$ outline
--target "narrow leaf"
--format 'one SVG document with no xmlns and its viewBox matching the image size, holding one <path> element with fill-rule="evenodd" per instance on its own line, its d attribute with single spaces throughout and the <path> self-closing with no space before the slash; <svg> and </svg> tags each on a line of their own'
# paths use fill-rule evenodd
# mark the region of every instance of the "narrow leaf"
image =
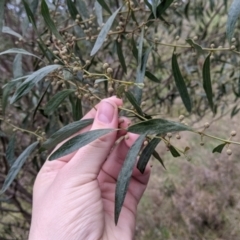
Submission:
<svg viewBox="0 0 240 240">
<path fill-rule="evenodd" d="M 227 37 L 230 43 L 233 36 L 235 26 L 238 19 L 240 15 L 240 1 L 238 0 L 233 0 L 233 1 L 230 7 L 228 12 L 228 16 L 226 30 Z"/>
<path fill-rule="evenodd" d="M 154 0 L 150 1 L 152 2 L 152 12 L 155 18 L 157 18 L 157 13 L 156 15 L 157 8 L 159 4 L 159 0 Z"/>
<path fill-rule="evenodd" d="M 76 91 L 73 89 L 66 89 L 64 90 L 60 92 L 59 92 L 53 96 L 50 100 L 51 101 L 48 101 L 45 107 L 44 112 L 47 115 L 49 115 L 53 113 L 64 100 L 67 96 L 69 96 L 72 92 Z"/>
<path fill-rule="evenodd" d="M 174 0 L 162 0 L 160 4 L 158 6 L 156 10 L 156 17 L 162 20 L 162 14 L 167 10 Z M 149 20 L 154 19 L 154 15 L 153 12 L 152 12 L 148 19 Z"/>
<path fill-rule="evenodd" d="M 98 25 L 101 27 L 103 23 L 102 8 L 102 6 L 96 1 L 94 6 L 95 8 L 95 12 L 97 19 Z"/>
<path fill-rule="evenodd" d="M 1 32 L 3 27 L 4 13 L 5 5 L 4 7 L 5 3 L 5 0 L 1 0 L 0 3 L 0 34 L 1 36 Z"/>
<path fill-rule="evenodd" d="M 110 9 L 104 0 L 97 0 L 97 1 L 102 7 L 103 8 L 110 14 L 112 14 Z"/>
<path fill-rule="evenodd" d="M 188 126 L 185 125 L 178 122 L 175 122 L 164 119 L 150 119 L 152 120 L 145 121 L 129 126 L 128 129 L 129 132 L 140 134 L 164 134 L 169 132 L 188 131 L 192 131 L 192 129 Z"/>
<path fill-rule="evenodd" d="M 2 29 L 2 32 L 5 33 L 12 35 L 20 39 L 22 39 L 22 36 L 18 33 L 14 31 L 10 28 L 6 26 L 5 25 Z"/>
<path fill-rule="evenodd" d="M 29 156 L 34 150 L 37 146 L 38 145 L 38 141 L 36 142 L 35 142 L 26 148 L 14 162 L 9 171 L 8 174 L 5 179 L 4 183 L 0 192 L 0 194 L 4 193 L 8 188 L 11 184 L 19 172 L 25 162 Z"/>
<path fill-rule="evenodd" d="M 124 72 L 127 73 L 127 69 L 124 56 L 123 55 L 122 44 L 120 43 L 116 40 L 115 42 L 117 47 L 117 52 L 120 63 Z"/>
<path fill-rule="evenodd" d="M 12 49 L 9 49 L 5 51 L 0 53 L 0 55 L 9 54 L 20 54 L 29 55 L 35 57 L 39 59 L 42 59 L 36 55 L 33 54 L 23 49 L 14 48 L 10 48 Z"/>
<path fill-rule="evenodd" d="M 81 99 L 77 98 L 75 102 L 73 103 L 76 103 L 72 105 L 73 117 L 74 121 L 80 120 L 83 116 L 82 110 L 82 106 Z"/>
<path fill-rule="evenodd" d="M 91 52 L 91 56 L 92 56 L 98 52 L 98 51 L 101 47 L 104 42 L 105 39 L 112 25 L 114 20 L 116 17 L 118 13 L 121 8 L 118 8 L 111 16 L 104 25 L 101 30 L 99 34 L 98 33 L 98 37 Z M 99 3 L 101 4 L 100 1 Z"/>
<path fill-rule="evenodd" d="M 60 65 L 51 65 L 44 67 L 33 73 L 20 85 L 12 97 L 10 102 L 11 104 L 17 101 L 23 96 L 27 94 L 34 86 L 36 84 L 40 81 L 51 72 L 62 66 Z"/>
<path fill-rule="evenodd" d="M 155 149 L 152 154 L 154 157 L 155 158 L 160 162 L 162 166 L 166 169 L 166 168 L 162 159 L 158 153 L 157 151 L 156 153 Z"/>
<path fill-rule="evenodd" d="M 14 78 L 17 78 L 22 76 L 23 75 L 22 66 L 22 54 L 17 54 L 15 57 L 14 61 L 13 62 L 13 74 Z"/>
<path fill-rule="evenodd" d="M 42 148 L 46 149 L 50 149 L 52 148 L 64 140 L 70 137 L 74 134 L 93 123 L 93 119 L 83 119 L 69 124 L 65 126 L 53 134 L 47 141 L 42 144 Z"/>
<path fill-rule="evenodd" d="M 21 0 L 23 1 L 23 3 L 28 19 L 30 23 L 32 23 L 35 29 L 36 31 L 37 29 L 37 28 L 33 12 L 32 11 L 28 4 L 29 3 L 25 0 Z"/>
<path fill-rule="evenodd" d="M 14 163 L 15 159 L 15 149 L 16 139 L 15 135 L 12 135 L 9 141 L 6 151 L 6 158 L 8 162 L 8 163 L 11 167 L 13 163 Z"/>
<path fill-rule="evenodd" d="M 137 101 L 134 96 L 130 91 L 126 91 L 128 92 L 125 92 L 125 94 L 130 103 L 131 103 L 139 115 L 143 116 L 143 114 L 142 110 L 140 106 L 137 102 Z"/>
<path fill-rule="evenodd" d="M 78 11 L 75 5 L 75 3 L 71 0 L 67 0 L 67 4 L 69 12 L 72 18 L 75 20 L 78 13 Z"/>
<path fill-rule="evenodd" d="M 182 100 L 188 112 L 191 112 L 192 109 L 191 102 L 187 89 L 185 82 L 180 71 L 179 66 L 177 61 L 177 57 L 175 53 L 173 53 L 172 60 L 172 66 L 173 74 L 176 85 L 177 88 L 180 94 Z"/>
<path fill-rule="evenodd" d="M 204 63 L 203 68 L 203 87 L 205 91 L 209 104 L 212 110 L 213 112 L 214 110 L 214 106 L 212 96 L 213 95 L 212 90 L 211 78 L 210 71 L 210 58 L 211 54 L 209 54 Z"/>
<path fill-rule="evenodd" d="M 138 60 L 138 50 L 136 46 L 135 39 L 134 41 L 134 37 L 133 35 L 131 40 L 132 48 L 132 52 L 135 59 Z"/>
<path fill-rule="evenodd" d="M 145 76 L 149 78 L 150 80 L 154 82 L 159 83 L 161 82 L 160 79 L 158 79 L 155 75 L 154 76 L 151 72 L 147 71 L 145 72 Z"/>
<path fill-rule="evenodd" d="M 46 0 L 42 0 L 41 7 L 41 13 L 47 26 L 51 32 L 55 35 L 55 37 L 63 42 L 64 42 L 62 37 L 59 33 L 52 19 L 51 18 L 48 7 L 45 1 Z"/>
<path fill-rule="evenodd" d="M 145 135 L 140 135 L 138 138 L 129 150 L 128 152 L 122 168 L 118 176 L 116 187 L 115 198 L 115 222 L 116 226 L 119 218 L 119 217 L 124 201 L 130 181 L 132 173 L 136 160 L 138 154 L 141 148 L 143 142 L 145 138 Z"/>
<path fill-rule="evenodd" d="M 217 153 L 221 153 L 223 149 L 226 145 L 226 143 L 222 143 L 224 144 L 221 144 L 216 147 L 212 150 L 212 153 L 219 152 Z"/>
<path fill-rule="evenodd" d="M 177 150 L 176 150 L 174 146 L 171 145 L 168 147 L 172 155 L 172 156 L 176 158 L 181 156 Z"/>
<path fill-rule="evenodd" d="M 84 19 L 90 18 L 89 17 L 88 9 L 84 0 L 77 0 L 76 2 L 76 6 L 80 14 L 83 18 Z"/>
<path fill-rule="evenodd" d="M 34 123 L 34 119 L 37 112 L 39 108 L 44 97 L 47 92 L 49 87 L 50 87 L 51 83 L 49 83 L 42 95 L 38 101 L 36 108 L 35 108 L 33 113 L 32 120 L 33 120 L 32 123 Z"/>
<path fill-rule="evenodd" d="M 161 140 L 160 138 L 155 138 L 151 140 L 143 150 L 138 161 L 137 167 L 141 173 L 144 173 L 146 167 L 148 162 L 149 162 L 150 158 L 154 151 L 157 146 Z"/>
<path fill-rule="evenodd" d="M 55 151 L 50 155 L 49 160 L 54 160 L 61 157 L 71 153 L 86 145 L 99 138 L 115 130 L 113 129 L 97 129 L 91 131 L 85 132 L 79 135 L 72 138 L 63 144 L 60 148 Z"/>
</svg>

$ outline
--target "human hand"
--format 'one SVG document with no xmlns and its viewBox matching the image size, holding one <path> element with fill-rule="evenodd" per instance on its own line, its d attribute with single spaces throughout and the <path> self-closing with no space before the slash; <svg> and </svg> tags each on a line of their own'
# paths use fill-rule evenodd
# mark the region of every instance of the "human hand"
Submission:
<svg viewBox="0 0 240 240">
<path fill-rule="evenodd" d="M 82 239 L 87 240 L 110 239 L 108 240 L 121 239 L 128 240 L 134 237 L 137 206 L 148 183 L 150 172 L 150 167 L 148 166 L 142 175 L 137 168 L 134 169 L 127 194 L 121 212 L 117 226 L 115 226 L 114 219 L 114 206 L 116 181 L 127 153 L 129 149 L 139 135 L 128 133 L 128 138 L 123 138 L 118 144 L 114 144 L 118 138 L 127 133 L 123 130 L 117 132 L 114 131 L 102 137 L 72 153 L 53 161 L 46 161 L 36 178 L 33 191 L 33 202 L 32 221 L 30 231 L 29 240 L 78 240 Z M 126 128 L 130 122 L 127 118 L 118 118 L 118 106 L 122 106 L 122 101 L 115 97 L 102 100 L 96 107 L 97 110 L 93 109 L 85 115 L 83 119 L 94 118 L 93 124 L 80 131 L 80 133 L 96 129 L 113 128 L 117 129 L 120 123 L 121 128 Z"/>
</svg>

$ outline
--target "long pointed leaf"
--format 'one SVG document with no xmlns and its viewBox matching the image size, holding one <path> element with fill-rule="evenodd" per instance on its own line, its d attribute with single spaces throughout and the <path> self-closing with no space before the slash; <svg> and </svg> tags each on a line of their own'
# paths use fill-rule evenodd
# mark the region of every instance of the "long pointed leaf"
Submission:
<svg viewBox="0 0 240 240">
<path fill-rule="evenodd" d="M 97 1 L 102 7 L 103 8 L 110 14 L 112 14 L 110 9 L 104 0 L 97 0 Z"/>
<path fill-rule="evenodd" d="M 175 53 L 173 53 L 172 58 L 172 66 L 173 74 L 176 86 L 178 90 L 182 100 L 188 112 L 191 112 L 192 109 L 191 100 L 189 96 L 185 82 L 180 71 L 179 66 L 177 61 L 177 57 Z"/>
<path fill-rule="evenodd" d="M 143 150 L 138 161 L 137 167 L 141 173 L 144 173 L 146 166 L 150 159 L 150 158 L 154 151 L 157 146 L 161 140 L 160 138 L 155 138 L 151 140 Z"/>
<path fill-rule="evenodd" d="M 65 126 L 53 134 L 47 141 L 43 143 L 42 148 L 46 149 L 50 149 L 57 145 L 57 144 L 61 142 L 67 138 L 71 137 L 74 133 L 78 133 L 77 132 L 93 123 L 93 119 L 83 119 L 69 124 Z"/>
<path fill-rule="evenodd" d="M 27 94 L 34 86 L 36 84 L 40 81 L 51 72 L 55 70 L 60 67 L 62 66 L 60 65 L 51 65 L 44 67 L 33 73 L 20 85 L 12 97 L 10 102 L 11 104 L 17 101 L 23 96 Z"/>
<path fill-rule="evenodd" d="M 233 0 L 233 1 L 229 9 L 227 23 L 226 31 L 227 37 L 229 41 L 230 42 L 233 36 L 235 26 L 238 19 L 240 15 L 240 1 L 238 0 Z"/>
<path fill-rule="evenodd" d="M 5 6 L 4 8 L 5 2 L 5 0 L 1 0 L 0 3 L 0 36 L 2 31 L 3 25 L 4 12 Z"/>
<path fill-rule="evenodd" d="M 47 26 L 51 32 L 55 35 L 55 37 L 63 42 L 64 42 L 62 37 L 59 33 L 52 19 L 51 18 L 49 10 L 47 5 L 45 1 L 46 0 L 42 0 L 41 7 L 41 13 Z"/>
<path fill-rule="evenodd" d="M 212 110 L 213 112 L 214 110 L 214 106 L 212 96 L 213 95 L 212 88 L 211 80 L 210 67 L 210 58 L 211 54 L 209 54 L 204 63 L 203 68 L 203 87 L 205 91 L 209 104 Z"/>
<path fill-rule="evenodd" d="M 20 54 L 29 55 L 35 57 L 39 59 L 42 59 L 36 55 L 33 54 L 23 49 L 14 48 L 10 48 L 12 49 L 9 49 L 3 52 L 0 52 L 0 55 L 9 54 Z"/>
<path fill-rule="evenodd" d="M 132 173 L 136 160 L 136 158 L 141 148 L 143 142 L 145 138 L 145 135 L 140 135 L 138 138 L 129 150 L 128 152 L 122 168 L 118 176 L 116 187 L 115 198 L 115 222 L 116 226 L 117 224 L 119 217 L 124 201 L 130 181 Z"/>
<path fill-rule="evenodd" d="M 116 40 L 115 43 L 116 41 L 117 51 L 118 57 L 121 65 L 124 72 L 127 73 L 127 69 L 124 56 L 122 50 L 123 52 L 122 48 L 122 44 L 120 43 Z"/>
<path fill-rule="evenodd" d="M 67 0 L 67 4 L 69 12 L 72 18 L 75 20 L 78 13 L 78 11 L 75 5 L 75 3 L 71 0 Z"/>
<path fill-rule="evenodd" d="M 34 150 L 37 146 L 38 145 L 38 141 L 31 144 L 31 145 L 26 148 L 14 162 L 9 171 L 7 176 L 6 177 L 4 183 L 0 192 L 0 194 L 4 193 L 8 188 L 11 184 L 19 172 L 25 162 L 29 156 Z"/>
<path fill-rule="evenodd" d="M 188 131 L 192 131 L 192 129 L 188 126 L 185 125 L 178 122 L 175 122 L 164 119 L 152 119 L 150 120 L 141 122 L 130 126 L 128 129 L 129 132 L 140 134 L 164 134 L 169 132 Z"/>
<path fill-rule="evenodd" d="M 131 103 L 139 115 L 143 116 L 144 115 L 140 106 L 137 102 L 137 101 L 134 96 L 130 91 L 126 91 L 128 92 L 125 92 L 125 94 L 130 103 Z"/>
<path fill-rule="evenodd" d="M 59 92 L 52 97 L 47 103 L 45 107 L 44 112 L 47 115 L 49 115 L 53 113 L 64 100 L 67 96 L 69 96 L 72 92 L 76 91 L 73 89 L 66 89 L 64 90 L 60 92 Z"/>
<path fill-rule="evenodd" d="M 101 30 L 95 43 L 90 55 L 92 56 L 98 52 L 98 51 L 101 47 L 104 42 L 105 39 L 112 25 L 114 20 L 116 17 L 118 13 L 121 8 L 118 8 L 111 16 L 104 25 Z"/>
<path fill-rule="evenodd" d="M 83 133 L 77 136 L 72 138 L 63 144 L 60 148 L 53 152 L 49 158 L 49 160 L 53 160 L 59 158 L 75 151 L 82 147 L 99 138 L 115 130 L 113 129 L 96 129 L 98 130 L 94 130 L 87 132 Z"/>
<path fill-rule="evenodd" d="M 13 163 L 14 163 L 15 159 L 15 149 L 16 139 L 15 135 L 12 135 L 9 141 L 6 151 L 6 158 L 8 162 L 8 163 L 11 167 Z"/>
</svg>

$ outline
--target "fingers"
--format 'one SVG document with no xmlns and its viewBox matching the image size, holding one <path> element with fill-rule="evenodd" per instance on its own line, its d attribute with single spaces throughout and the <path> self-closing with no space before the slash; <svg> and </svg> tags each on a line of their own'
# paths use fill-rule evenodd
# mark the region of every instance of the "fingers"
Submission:
<svg viewBox="0 0 240 240">
<path fill-rule="evenodd" d="M 116 140 L 117 132 L 118 131 L 114 131 L 94 141 L 78 150 L 71 160 L 66 164 L 62 170 L 66 174 L 70 176 L 81 176 L 85 175 L 84 180 L 89 181 L 97 178 L 97 177 L 102 165 L 106 159 L 112 147 Z M 118 107 L 115 100 L 109 99 L 102 100 L 97 108 L 96 114 L 91 130 L 102 129 L 118 129 Z M 119 100 L 118 104 L 121 102 Z"/>
<path fill-rule="evenodd" d="M 46 161 L 41 171 L 49 172 L 58 170 L 62 168 L 66 163 L 70 161 L 71 158 L 75 155 L 77 151 L 75 151 L 58 159 L 53 161 Z M 100 103 L 99 103 L 94 107 L 96 108 L 92 108 L 82 119 L 88 119 L 95 118 L 97 111 L 98 108 Z M 73 137 L 81 133 L 89 131 L 92 127 L 92 125 L 87 126 L 87 127 L 76 133 L 69 138 L 68 138 L 56 146 L 56 148 L 52 151 L 54 151 L 60 147 L 60 146 Z M 118 107 L 122 105 L 122 100 L 114 96 L 107 99 L 105 99 L 110 101 Z"/>
</svg>

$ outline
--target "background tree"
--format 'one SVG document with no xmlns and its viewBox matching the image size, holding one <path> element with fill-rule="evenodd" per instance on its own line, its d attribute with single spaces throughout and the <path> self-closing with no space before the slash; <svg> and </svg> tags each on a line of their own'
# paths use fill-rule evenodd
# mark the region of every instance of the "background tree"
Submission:
<svg viewBox="0 0 240 240">
<path fill-rule="evenodd" d="M 57 0 L 53 1 L 41 0 L 1 1 L 0 14 L 2 34 L 1 39 L 1 118 L 1 152 L 2 156 L 0 178 L 2 185 L 1 206 L 0 211 L 6 221 L 2 221 L 0 231 L 4 238 L 25 239 L 29 226 L 31 214 L 31 189 L 35 177 L 48 155 L 56 144 L 92 122 L 79 120 L 85 113 L 103 98 L 114 95 L 124 99 L 124 105 L 119 114 L 132 118 L 133 124 L 126 130 L 142 135 L 139 139 L 144 146 L 140 152 L 132 146 L 118 179 L 116 198 L 115 219 L 117 223 L 129 182 L 122 176 L 131 174 L 135 158 L 139 154 L 138 168 L 142 173 L 152 154 L 165 167 L 164 162 L 156 149 L 157 145 L 170 151 L 173 157 L 184 156 L 188 161 L 190 149 L 188 142 L 183 146 L 173 139 L 181 140 L 182 134 L 178 132 L 188 130 L 200 136 L 200 145 L 204 145 L 207 137 L 218 140 L 212 152 L 225 152 L 230 156 L 232 152 L 231 145 L 240 143 L 231 140 L 237 133 L 229 129 L 230 137 L 211 136 L 208 132 L 209 126 L 227 114 L 234 118 L 239 111 L 240 82 L 238 64 L 239 50 L 238 25 L 233 33 L 240 11 L 240 5 L 236 0 L 231 4 L 227 21 L 228 1 L 175 1 L 171 0 L 153 1 L 109 1 Z M 68 153 L 107 133 L 107 131 L 96 131 L 74 137 L 67 143 L 69 148 L 62 147 L 51 155 L 51 160 Z M 198 125 L 203 119 L 206 124 Z"/>
</svg>

